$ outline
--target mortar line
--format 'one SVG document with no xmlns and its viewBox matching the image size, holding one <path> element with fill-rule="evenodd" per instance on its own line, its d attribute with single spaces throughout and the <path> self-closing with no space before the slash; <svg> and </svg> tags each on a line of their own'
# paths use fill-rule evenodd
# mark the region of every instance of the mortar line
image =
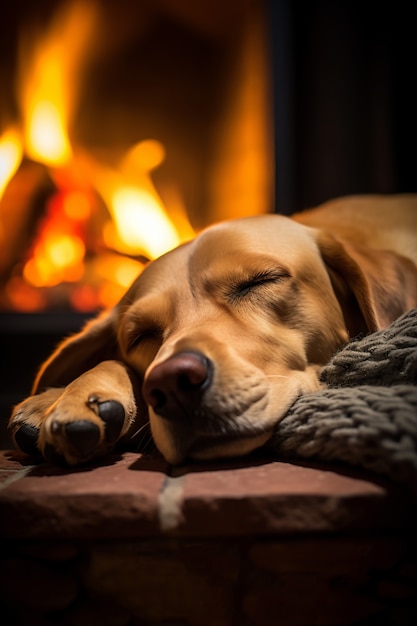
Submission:
<svg viewBox="0 0 417 626">
<path fill-rule="evenodd" d="M 183 476 L 174 476 L 167 474 L 160 490 L 157 503 L 158 507 L 157 511 L 158 515 L 159 525 L 162 531 L 167 532 L 177 529 L 183 520 L 183 513 L 182 509 L 183 501 L 184 485 Z"/>
</svg>

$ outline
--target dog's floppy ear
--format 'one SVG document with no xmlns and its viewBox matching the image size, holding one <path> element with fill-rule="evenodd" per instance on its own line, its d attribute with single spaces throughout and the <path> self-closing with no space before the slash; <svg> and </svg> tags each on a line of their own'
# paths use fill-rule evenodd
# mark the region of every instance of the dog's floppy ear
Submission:
<svg viewBox="0 0 417 626">
<path fill-rule="evenodd" d="M 386 327 L 403 313 L 417 305 L 417 269 L 411 261 L 394 252 L 382 250 L 369 250 L 351 243 L 338 241 L 335 237 L 320 230 L 317 240 L 323 259 L 327 267 L 335 292 L 342 309 L 350 336 L 365 332 L 371 332 Z"/>
<path fill-rule="evenodd" d="M 64 340 L 43 364 L 38 373 L 32 388 L 32 394 L 37 393 L 48 387 L 58 387 L 66 385 L 85 372 L 94 367 L 101 361 L 118 358 L 118 350 L 115 309 L 113 309 L 90 321 L 86 325 L 80 332 Z"/>
</svg>

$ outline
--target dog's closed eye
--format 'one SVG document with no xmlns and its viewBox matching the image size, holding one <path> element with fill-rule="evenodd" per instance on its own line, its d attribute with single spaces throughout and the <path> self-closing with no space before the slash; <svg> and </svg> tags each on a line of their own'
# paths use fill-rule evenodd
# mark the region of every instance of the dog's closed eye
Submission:
<svg viewBox="0 0 417 626">
<path fill-rule="evenodd" d="M 163 329 L 149 314 L 144 315 L 141 311 L 134 311 L 125 316 L 125 322 L 121 327 L 121 331 L 120 336 L 121 344 L 126 355 L 138 348 L 153 346 L 160 344 L 162 340 Z"/>
<path fill-rule="evenodd" d="M 252 294 L 272 285 L 283 282 L 290 277 L 289 273 L 283 270 L 265 270 L 257 272 L 246 278 L 240 278 L 233 281 L 231 283 L 228 287 L 227 294 L 229 300 L 233 302 L 237 300 L 243 299 Z"/>
<path fill-rule="evenodd" d="M 134 322 L 129 324 L 127 329 L 122 332 L 121 341 L 122 352 L 127 362 L 132 365 L 139 374 L 143 375 L 149 364 L 155 357 L 163 341 L 163 331 L 159 326 L 150 324 L 145 326 L 137 325 Z"/>
<path fill-rule="evenodd" d="M 128 338 L 127 353 L 133 349 L 150 341 L 155 342 L 161 341 L 162 332 L 160 328 L 154 327 L 148 327 L 150 328 L 140 329 L 141 328 L 133 329 L 129 334 Z"/>
</svg>

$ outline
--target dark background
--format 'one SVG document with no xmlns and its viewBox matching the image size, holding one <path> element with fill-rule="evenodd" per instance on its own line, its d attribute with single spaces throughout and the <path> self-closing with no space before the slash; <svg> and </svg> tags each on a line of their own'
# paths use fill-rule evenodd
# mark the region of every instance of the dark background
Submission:
<svg viewBox="0 0 417 626">
<path fill-rule="evenodd" d="M 278 207 L 285 207 L 288 213 L 312 206 L 335 196 L 360 193 L 415 192 L 417 182 L 417 45 L 417 13 L 415 3 L 385 3 L 321 0 L 306 2 L 283 0 L 270 3 L 274 61 L 276 131 L 276 198 Z"/>
</svg>

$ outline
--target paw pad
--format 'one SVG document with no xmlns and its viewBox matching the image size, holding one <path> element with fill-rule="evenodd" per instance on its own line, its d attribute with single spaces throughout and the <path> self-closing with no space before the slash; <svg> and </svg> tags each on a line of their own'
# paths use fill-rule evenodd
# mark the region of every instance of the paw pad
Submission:
<svg viewBox="0 0 417 626">
<path fill-rule="evenodd" d="M 100 439 L 100 431 L 97 425 L 87 420 L 79 420 L 65 424 L 65 431 L 66 437 L 72 447 L 78 456 L 83 457 L 90 456 Z"/>
<path fill-rule="evenodd" d="M 14 437 L 16 444 L 23 452 L 32 456 L 39 456 L 41 453 L 37 447 L 37 443 L 39 435 L 39 429 L 33 426 L 26 424 L 24 424 L 15 432 Z"/>
<path fill-rule="evenodd" d="M 99 402 L 96 397 L 93 396 L 89 398 L 89 406 L 94 405 L 99 416 L 105 424 L 105 438 L 108 443 L 114 443 L 118 438 L 123 427 L 125 418 L 125 410 L 120 402 L 113 400 Z"/>
</svg>

